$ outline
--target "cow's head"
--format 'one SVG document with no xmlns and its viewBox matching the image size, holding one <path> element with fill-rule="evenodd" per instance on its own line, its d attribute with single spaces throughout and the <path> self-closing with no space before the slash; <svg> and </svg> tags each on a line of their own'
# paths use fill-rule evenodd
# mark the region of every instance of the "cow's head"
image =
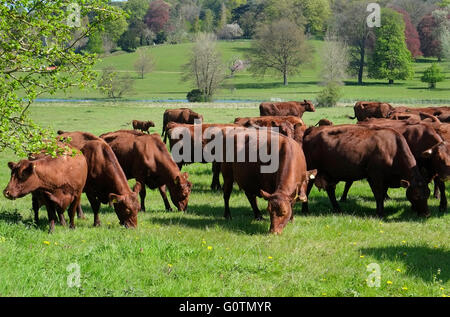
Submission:
<svg viewBox="0 0 450 317">
<path fill-rule="evenodd" d="M 109 198 L 110 204 L 112 204 L 119 219 L 121 225 L 123 225 L 128 228 L 132 228 L 137 227 L 137 215 L 140 208 L 140 203 L 138 195 L 142 187 L 141 182 L 136 182 L 132 192 L 128 194 L 121 195 L 113 193 L 109 193 Z"/>
<path fill-rule="evenodd" d="M 291 218 L 292 214 L 292 198 L 288 195 L 281 192 L 276 192 L 272 194 L 267 193 L 263 190 L 260 190 L 260 193 L 263 198 L 268 201 L 268 211 L 270 216 L 271 222 L 270 229 L 270 233 L 281 234 L 284 228 L 288 222 Z"/>
<path fill-rule="evenodd" d="M 176 206 L 179 211 L 185 211 L 188 205 L 189 196 L 191 192 L 192 184 L 188 179 L 188 173 L 185 172 L 177 176 L 174 180 L 174 187 L 170 186 L 169 189 L 172 202 Z"/>
<path fill-rule="evenodd" d="M 3 192 L 4 196 L 9 199 L 13 199 L 20 198 L 39 188 L 40 181 L 36 174 L 35 167 L 35 162 L 28 160 L 22 160 L 17 163 L 9 162 L 8 166 L 11 170 L 11 177 L 9 182 L 7 186 Z"/>
<path fill-rule="evenodd" d="M 413 176 L 411 181 L 401 180 L 401 187 L 407 188 L 406 193 L 407 198 L 411 203 L 413 211 L 419 215 L 427 217 L 430 215 L 428 206 L 427 202 L 430 194 L 430 191 L 428 187 L 428 184 L 418 171 L 413 170 Z"/>
<path fill-rule="evenodd" d="M 312 102 L 308 100 L 304 100 L 303 105 L 305 107 L 305 111 L 311 112 L 315 112 L 316 111 L 314 106 Z"/>
<path fill-rule="evenodd" d="M 439 179 L 444 181 L 450 178 L 450 145 L 446 142 L 442 142 L 438 144 L 423 152 L 422 155 L 423 158 L 431 160 L 434 171 L 437 173 Z"/>
</svg>

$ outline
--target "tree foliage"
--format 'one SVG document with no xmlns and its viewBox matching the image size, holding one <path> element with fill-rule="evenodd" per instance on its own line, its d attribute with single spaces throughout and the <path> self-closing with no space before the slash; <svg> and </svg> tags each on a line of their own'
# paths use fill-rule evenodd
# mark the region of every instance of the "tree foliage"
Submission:
<svg viewBox="0 0 450 317">
<path fill-rule="evenodd" d="M 395 80 L 403 79 L 403 80 L 411 78 L 414 74 L 411 54 L 406 46 L 404 29 L 405 27 L 402 16 L 398 13 L 391 9 L 383 9 L 381 17 L 381 27 L 376 29 L 376 39 L 374 52 L 369 67 L 369 76 L 378 79 L 388 79 L 391 85 Z"/>
<path fill-rule="evenodd" d="M 64 90 L 70 87 L 84 87 L 93 82 L 96 76 L 92 68 L 96 60 L 96 55 L 88 53 L 82 55 L 75 52 L 76 43 L 94 33 L 101 31 L 103 23 L 115 18 L 120 14 L 117 8 L 109 6 L 105 0 L 57 0 L 51 1 L 29 0 L 1 0 L 0 6 L 0 82 L 0 150 L 10 149 L 20 156 L 25 156 L 29 153 L 39 151 L 43 148 L 52 147 L 51 153 L 57 148 L 55 142 L 43 142 L 54 138 L 51 132 L 38 126 L 30 119 L 28 111 L 29 107 L 35 98 L 44 93 L 54 93 L 59 90 Z M 79 21 L 88 15 L 89 19 L 85 25 Z"/>
<path fill-rule="evenodd" d="M 413 58 L 416 58 L 423 55 L 421 51 L 420 50 L 420 39 L 417 30 L 412 23 L 409 14 L 405 10 L 398 8 L 394 8 L 394 10 L 402 14 L 405 25 L 405 37 L 408 50 L 410 51 Z"/>
<path fill-rule="evenodd" d="M 144 20 L 147 25 L 154 33 L 158 33 L 162 31 L 166 25 L 169 20 L 170 7 L 167 3 L 162 0 L 156 0 L 151 2 L 148 10 L 144 18 Z"/>
<path fill-rule="evenodd" d="M 426 69 L 422 77 L 421 76 L 421 81 L 429 84 L 429 88 L 436 88 L 436 83 L 444 81 L 445 77 L 445 76 L 442 72 L 442 70 L 438 65 L 437 63 L 433 63 L 430 67 Z"/>
<path fill-rule="evenodd" d="M 121 98 L 124 94 L 129 93 L 133 90 L 134 81 L 128 73 L 120 76 L 114 66 L 108 66 L 102 69 L 102 73 L 98 83 L 98 86 L 101 92 L 105 94 L 108 98 L 112 98 L 114 99 Z"/>
<path fill-rule="evenodd" d="M 311 49 L 307 42 L 302 28 L 299 28 L 296 24 L 285 19 L 266 25 L 262 25 L 258 30 L 255 39 L 252 43 L 249 56 L 250 64 L 249 70 L 254 74 L 263 76 L 268 72 L 274 72 L 282 75 L 284 85 L 288 85 L 288 75 L 299 73 L 301 65 L 309 61 L 311 56 Z"/>
</svg>

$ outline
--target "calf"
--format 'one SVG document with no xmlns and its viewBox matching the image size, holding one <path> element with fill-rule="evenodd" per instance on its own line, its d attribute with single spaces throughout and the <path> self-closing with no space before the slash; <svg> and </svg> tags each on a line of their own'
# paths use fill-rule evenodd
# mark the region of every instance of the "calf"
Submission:
<svg viewBox="0 0 450 317">
<path fill-rule="evenodd" d="M 154 127 L 155 125 L 153 121 L 145 121 L 133 120 L 132 123 L 133 129 L 137 130 L 141 130 L 143 132 L 147 132 L 148 134 L 150 126 L 151 127 Z"/>
<path fill-rule="evenodd" d="M 180 108 L 178 109 L 168 109 L 164 112 L 163 119 L 163 125 L 161 137 L 164 137 L 164 143 L 166 143 L 167 134 L 166 136 L 167 128 L 167 124 L 170 122 L 182 123 L 187 124 L 194 124 L 195 120 L 201 120 L 203 123 L 203 116 L 195 112 L 188 108 Z"/>
<path fill-rule="evenodd" d="M 355 117 L 349 117 L 354 120 L 355 118 L 359 121 L 363 121 L 367 118 L 385 118 L 395 109 L 390 104 L 381 102 L 375 102 L 359 101 L 355 104 L 354 109 Z"/>
<path fill-rule="evenodd" d="M 188 180 L 188 173 L 181 174 L 177 165 L 174 161 L 159 135 L 155 134 L 150 135 L 128 130 L 121 130 L 115 132 L 107 133 L 100 136 L 109 144 L 116 155 L 120 164 L 128 179 L 135 178 L 139 183 L 143 184 L 140 194 L 141 200 L 141 210 L 145 212 L 145 200 L 146 192 L 145 185 L 152 189 L 159 188 L 166 210 L 172 210 L 166 195 L 166 185 L 169 190 L 172 201 L 178 210 L 185 211 L 187 207 L 192 185 Z"/>
<path fill-rule="evenodd" d="M 88 166 L 88 176 L 84 190 L 91 205 L 94 215 L 94 226 L 100 226 L 99 211 L 101 203 L 106 204 L 112 204 L 121 224 L 127 227 L 137 227 L 137 214 L 140 208 L 139 200 L 137 194 L 141 189 L 141 184 L 137 182 L 132 192 L 128 184 L 127 179 L 112 149 L 104 140 L 89 133 L 79 132 L 67 132 L 59 135 L 61 139 L 71 138 L 71 145 L 81 150 L 86 158 Z"/>
<path fill-rule="evenodd" d="M 293 220 L 293 212 L 292 207 L 296 201 L 306 201 L 306 191 L 309 178 L 315 176 L 315 171 L 307 172 L 305 159 L 302 148 L 296 141 L 280 134 L 268 131 L 256 131 L 256 137 L 260 146 L 265 141 L 268 148 L 272 148 L 272 142 L 277 142 L 276 153 L 271 153 L 278 155 L 278 169 L 272 173 L 261 173 L 261 166 L 265 164 L 259 159 L 255 162 L 249 161 L 249 153 L 257 150 L 254 143 L 250 142 L 249 132 L 245 130 L 240 132 L 226 134 L 226 139 L 234 138 L 233 144 L 235 156 L 232 162 L 222 162 L 221 168 L 224 179 L 223 191 L 225 207 L 224 217 L 231 220 L 231 215 L 229 207 L 229 200 L 235 181 L 244 192 L 252 207 L 256 219 L 263 219 L 257 205 L 256 197 L 261 197 L 268 201 L 268 209 L 271 221 L 270 233 L 280 234 L 289 220 Z M 246 155 L 244 162 L 239 162 L 236 157 L 237 149 L 245 151 Z M 267 133 L 267 139 L 263 142 L 261 135 Z M 224 144 L 224 152 L 230 151 Z"/>
<path fill-rule="evenodd" d="M 361 125 L 339 125 L 335 126 L 310 127 L 305 133 L 303 145 L 308 168 L 319 170 L 314 184 L 320 189 L 324 187 L 336 213 L 341 211 L 335 196 L 335 185 L 341 181 L 351 181 L 367 179 L 375 197 L 377 213 L 380 217 L 384 217 L 384 199 L 388 188 L 401 186 L 407 188 L 406 195 L 412 205 L 412 209 L 420 215 L 429 216 L 427 201 L 429 194 L 426 179 L 421 175 L 415 159 L 404 137 L 393 129 L 375 127 L 371 128 Z M 303 211 L 308 212 L 308 203 L 303 203 Z M 308 195 L 312 185 L 311 183 L 308 187 Z"/>
<path fill-rule="evenodd" d="M 259 108 L 260 112 L 260 116 L 291 116 L 302 117 L 304 112 L 308 111 L 309 112 L 315 112 L 315 108 L 311 101 L 304 100 L 303 102 L 292 101 L 286 102 L 264 102 L 260 104 Z"/>
<path fill-rule="evenodd" d="M 5 197 L 9 199 L 13 199 L 20 198 L 30 193 L 33 193 L 33 202 L 45 204 L 47 210 L 49 222 L 49 232 L 53 232 L 56 219 L 56 215 L 55 211 L 60 215 L 61 223 L 65 224 L 63 213 L 67 208 L 70 220 L 70 228 L 75 228 L 74 218 L 87 177 L 87 165 L 85 157 L 81 154 L 74 154 L 67 152 L 54 158 L 48 155 L 40 155 L 35 159 L 30 159 L 22 160 L 17 163 L 9 162 L 8 166 L 11 170 L 11 178 L 7 186 L 3 192 Z M 35 221 L 37 221 L 37 213 L 34 205 L 35 212 Z"/>
</svg>

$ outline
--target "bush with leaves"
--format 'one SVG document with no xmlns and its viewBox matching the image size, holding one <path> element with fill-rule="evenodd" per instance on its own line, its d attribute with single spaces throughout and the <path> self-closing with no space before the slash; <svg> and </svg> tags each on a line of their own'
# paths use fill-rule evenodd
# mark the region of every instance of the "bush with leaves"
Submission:
<svg viewBox="0 0 450 317">
<path fill-rule="evenodd" d="M 425 70 L 424 74 L 421 78 L 421 81 L 429 84 L 429 88 L 433 89 L 436 88 L 436 83 L 444 81 L 445 77 L 445 76 L 442 72 L 441 68 L 435 63 L 433 63 L 430 67 Z"/>
<path fill-rule="evenodd" d="M 194 89 L 187 93 L 187 100 L 190 102 L 206 102 L 211 101 L 211 98 L 209 98 L 203 94 L 201 90 L 197 89 Z"/>
<path fill-rule="evenodd" d="M 320 107 L 333 107 L 337 105 L 337 103 L 342 96 L 342 92 L 341 87 L 338 83 L 329 82 L 319 94 L 317 97 L 317 106 Z"/>
</svg>

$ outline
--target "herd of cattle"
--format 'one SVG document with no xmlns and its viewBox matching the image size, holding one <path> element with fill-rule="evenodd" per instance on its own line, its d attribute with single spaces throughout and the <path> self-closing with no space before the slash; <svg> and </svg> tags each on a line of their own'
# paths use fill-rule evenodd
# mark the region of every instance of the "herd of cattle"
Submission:
<svg viewBox="0 0 450 317">
<path fill-rule="evenodd" d="M 335 195 L 336 184 L 341 181 L 347 182 L 340 201 L 345 201 L 351 185 L 354 181 L 366 179 L 375 195 L 377 216 L 383 217 L 388 188 L 404 187 L 412 208 L 419 216 L 430 216 L 427 202 L 430 195 L 428 184 L 434 179 L 436 197 L 440 194 L 440 212 L 446 211 L 447 205 L 444 182 L 450 174 L 450 107 L 433 107 L 421 108 L 393 107 L 387 103 L 373 102 L 357 102 L 354 108 L 357 124 L 334 125 L 327 119 L 320 120 L 315 126 L 307 127 L 301 119 L 305 111 L 315 112 L 314 105 L 309 101 L 297 102 L 261 103 L 259 117 L 238 118 L 231 124 L 202 123 L 202 132 L 211 127 L 221 130 L 225 138 L 230 137 L 240 141 L 232 146 L 249 150 L 250 142 L 248 137 L 238 138 L 237 134 L 246 132 L 249 128 L 264 127 L 277 139 L 279 166 L 275 173 L 261 173 L 260 167 L 266 163 L 251 160 L 212 163 L 212 190 L 223 189 L 225 217 L 231 219 L 229 201 L 234 181 L 244 191 L 251 205 L 256 219 L 263 219 L 255 198 L 261 197 L 268 201 L 268 210 L 271 222 L 270 233 L 280 233 L 293 216 L 293 205 L 298 201 L 302 201 L 302 212 L 308 212 L 308 196 L 313 185 L 326 191 L 335 212 L 341 211 Z M 145 210 L 146 185 L 151 189 L 158 188 L 167 210 L 172 210 L 166 194 L 167 188 L 173 204 L 181 211 L 186 211 L 192 186 L 187 173 L 181 173 L 182 166 L 195 160 L 175 162 L 165 143 L 169 139 L 170 150 L 179 142 L 186 142 L 186 146 L 194 146 L 194 120 L 204 120 L 201 115 L 187 108 L 165 110 L 161 135 L 144 133 L 155 124 L 150 121 L 133 121 L 133 130 L 121 130 L 96 136 L 87 132 L 70 132 L 58 131 L 58 144 L 67 151 L 63 155 L 52 157 L 44 153 L 33 154 L 17 163 L 8 162 L 12 177 L 3 193 L 7 199 L 16 199 L 32 193 L 32 205 L 37 223 L 39 207 L 46 205 L 51 233 L 57 220 L 65 226 L 64 210 L 68 210 L 70 227 L 74 228 L 75 213 L 80 218 L 84 217 L 80 201 L 81 195 L 84 191 L 94 212 L 94 226 L 100 226 L 99 209 L 102 203 L 112 205 L 122 226 L 137 227 L 137 213 Z M 186 128 L 192 139 L 188 142 L 173 132 L 176 127 Z M 202 148 L 211 141 L 202 133 Z M 128 184 L 130 178 L 137 182 L 132 190 Z M 237 132 L 227 136 L 229 128 L 235 128 Z M 219 179 L 221 172 L 223 176 L 223 188 Z M 265 138 L 264 142 L 273 142 L 271 138 Z M 82 152 L 74 155 L 73 148 Z M 262 140 L 258 131 L 257 140 Z"/>
</svg>

